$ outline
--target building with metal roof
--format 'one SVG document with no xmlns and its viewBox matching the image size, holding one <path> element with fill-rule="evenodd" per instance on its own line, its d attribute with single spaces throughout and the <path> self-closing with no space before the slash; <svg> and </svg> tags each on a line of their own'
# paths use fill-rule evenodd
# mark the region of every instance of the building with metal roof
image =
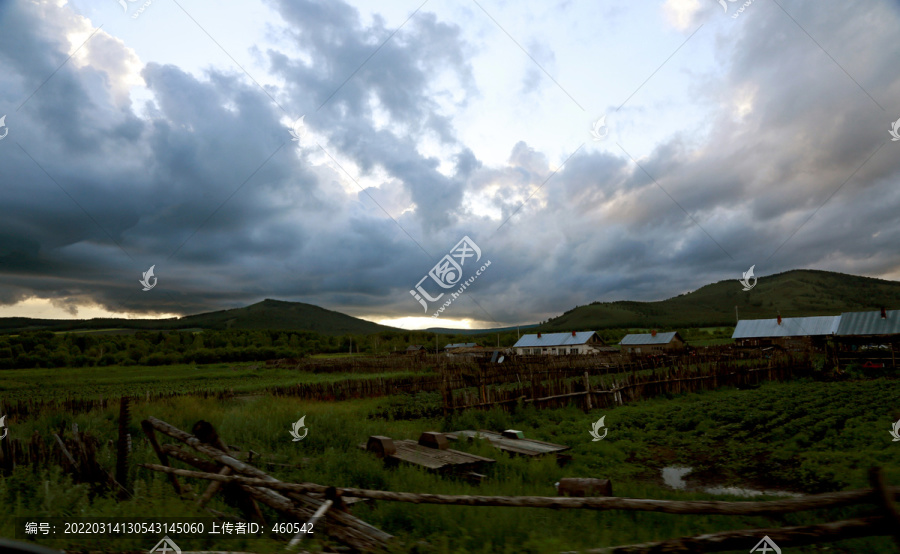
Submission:
<svg viewBox="0 0 900 554">
<path fill-rule="evenodd" d="M 680 350 L 684 348 L 684 342 L 680 335 L 676 332 L 671 332 L 659 333 L 653 330 L 651 333 L 641 334 L 627 334 L 619 343 L 623 351 L 627 353 L 641 354 L 652 353 L 660 353 L 666 351 Z"/>
<path fill-rule="evenodd" d="M 459 348 L 474 348 L 478 347 L 477 343 L 457 343 L 447 344 L 444 348 L 445 350 Z"/>
<path fill-rule="evenodd" d="M 732 339 L 739 339 L 773 337 L 814 336 L 834 335 L 841 320 L 841 316 L 819 316 L 815 317 L 781 318 L 780 323 L 778 318 L 771 319 L 739 320 L 732 335 Z"/>
<path fill-rule="evenodd" d="M 858 312 L 845 312 L 840 317 L 840 322 L 835 334 L 842 337 L 855 336 L 875 336 L 900 335 L 900 310 L 881 310 Z"/>
<path fill-rule="evenodd" d="M 554 355 L 577 354 L 591 354 L 604 344 L 596 332 L 592 331 L 577 332 L 573 331 L 569 333 L 544 333 L 530 334 L 522 336 L 513 347 L 518 355 L 539 355 L 543 354 Z"/>
<path fill-rule="evenodd" d="M 780 346 L 784 348 L 797 349 L 812 347 L 824 347 L 826 338 L 835 334 L 841 321 L 841 316 L 816 316 L 812 317 L 782 318 L 746 320 L 738 321 L 732 336 L 738 346 L 747 347 L 757 347 Z"/>
<path fill-rule="evenodd" d="M 838 367 L 859 364 L 864 368 L 872 368 L 897 367 L 897 359 L 900 352 L 900 310 L 888 310 L 883 309 L 863 312 L 847 312 L 842 314 L 840 323 L 835 334 L 836 357 L 838 362 Z"/>
</svg>

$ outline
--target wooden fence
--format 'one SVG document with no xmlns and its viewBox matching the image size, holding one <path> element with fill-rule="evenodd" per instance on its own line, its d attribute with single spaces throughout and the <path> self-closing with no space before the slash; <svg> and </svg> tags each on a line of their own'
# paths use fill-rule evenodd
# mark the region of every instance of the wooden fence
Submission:
<svg viewBox="0 0 900 554">
<path fill-rule="evenodd" d="M 277 360 L 272 364 L 308 372 L 335 372 L 365 375 L 374 373 L 405 372 L 409 375 L 393 377 L 364 377 L 339 381 L 264 387 L 250 393 L 292 397 L 309 400 L 332 401 L 379 397 L 397 394 L 442 391 L 444 408 L 452 410 L 469 404 L 504 403 L 523 396 L 533 399 L 577 393 L 586 391 L 579 380 L 586 370 L 592 376 L 631 373 L 633 384 L 640 382 L 638 372 L 652 371 L 656 374 L 667 370 L 669 377 L 698 372 L 728 373 L 751 361 L 735 361 L 727 349 L 717 348 L 691 356 L 652 356 L 634 357 L 616 354 L 593 356 L 509 356 L 501 365 L 467 357 L 429 356 L 425 357 L 403 356 L 361 359 L 347 358 L 316 360 Z M 119 397 L 93 399 L 75 398 L 53 399 L 24 399 L 3 403 L 3 413 L 11 417 L 24 417 L 50 410 L 74 414 L 105 408 Z M 152 392 L 132 397 L 134 401 L 156 401 L 184 395 L 206 398 L 228 398 L 236 395 L 232 389 Z M 480 398 L 473 397 L 472 388 L 478 388 Z M 446 395 L 458 390 L 453 400 L 448 400 Z M 625 381 L 624 374 L 616 386 Z M 686 385 L 684 391 L 695 390 Z M 522 388 L 526 381 L 528 391 Z"/>
<path fill-rule="evenodd" d="M 170 467 L 165 464 L 140 464 L 145 468 L 175 476 L 198 478 L 214 482 L 233 483 L 246 488 L 259 487 L 290 494 L 327 493 L 333 498 L 351 497 L 420 504 L 607 510 L 645 511 L 675 514 L 708 514 L 738 516 L 778 515 L 813 510 L 872 504 L 876 507 L 875 513 L 867 516 L 815 525 L 765 529 L 746 529 L 699 535 L 649 543 L 597 548 L 582 552 L 596 554 L 628 554 L 666 552 L 712 552 L 745 549 L 765 535 L 785 548 L 871 536 L 892 536 L 900 547 L 900 516 L 893 502 L 900 494 L 900 487 L 887 487 L 879 469 L 870 470 L 871 489 L 812 495 L 794 499 L 758 502 L 678 501 L 608 497 L 602 498 L 575 498 L 520 496 L 483 496 L 424 494 L 332 487 L 311 483 L 288 483 L 254 477 L 246 471 L 237 470 L 245 475 L 185 470 Z"/>
<path fill-rule="evenodd" d="M 722 387 L 754 387 L 764 381 L 782 381 L 809 374 L 813 369 L 807 359 L 783 358 L 755 368 L 739 365 L 734 362 L 705 367 L 679 367 L 654 371 L 649 374 L 623 373 L 610 377 L 601 377 L 600 387 L 590 385 L 590 372 L 584 371 L 581 379 L 572 379 L 562 371 L 546 380 L 544 374 L 515 374 L 510 385 L 490 387 L 483 385 L 474 390 L 470 388 L 453 391 L 450 386 L 443 388 L 443 407 L 445 414 L 457 410 L 499 406 L 511 409 L 519 403 L 531 404 L 542 407 L 559 407 L 574 401 L 586 409 L 596 407 L 603 408 L 652 397 L 716 389 Z"/>
</svg>

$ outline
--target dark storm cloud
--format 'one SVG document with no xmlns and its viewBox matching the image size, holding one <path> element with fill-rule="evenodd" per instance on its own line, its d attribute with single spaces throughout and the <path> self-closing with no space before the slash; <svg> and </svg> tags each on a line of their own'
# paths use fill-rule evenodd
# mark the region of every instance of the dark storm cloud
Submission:
<svg viewBox="0 0 900 554">
<path fill-rule="evenodd" d="M 895 246 L 900 238 L 900 164 L 887 135 L 890 122 L 900 116 L 900 106 L 891 100 L 898 97 L 900 82 L 891 66 L 900 56 L 900 45 L 894 38 L 898 12 L 885 5 L 821 10 L 810 3 L 795 3 L 789 9 L 873 98 L 888 108 L 885 112 L 777 7 L 745 14 L 742 24 L 720 40 L 720 61 L 727 69 L 726 77 L 703 92 L 713 104 L 715 117 L 704 140 L 676 135 L 638 161 L 650 176 L 630 161 L 588 153 L 569 162 L 510 224 L 513 228 L 493 250 L 503 252 L 492 271 L 500 286 L 480 292 L 489 298 L 488 310 L 527 298 L 536 320 L 594 300 L 661 299 L 719 280 L 737 277 L 754 263 L 758 274 L 770 274 L 795 268 L 810 267 L 873 275 L 894 271 L 900 266 L 900 251 Z M 549 173 L 539 154 L 518 146 L 511 157 L 519 169 L 507 178 L 511 189 L 528 188 L 524 183 L 540 183 L 540 168 Z M 741 115 L 740 102 L 748 94 L 753 110 Z M 516 294 L 506 294 L 502 286 L 515 278 Z M 832 199 L 824 203 L 859 167 L 863 166 Z M 880 146 L 884 146 L 867 164 L 865 160 Z"/>
<path fill-rule="evenodd" d="M 240 75 L 211 71 L 200 80 L 171 65 L 148 64 L 141 74 L 154 99 L 146 121 L 117 106 L 113 87 L 97 85 L 119 81 L 121 68 L 109 60 L 130 56 L 120 45 L 100 34 L 86 48 L 90 66 L 65 65 L 24 108 L 16 137 L 38 164 L 10 148 L 3 150 L 4 166 L 16 187 L 3 187 L 0 253 L 4 274 L 3 301 L 11 302 L 30 295 L 95 301 L 113 310 L 188 311 L 217 308 L 223 297 L 232 305 L 254 301 L 259 296 L 315 297 L 328 306 L 327 294 L 346 290 L 362 296 L 385 296 L 385 282 L 397 282 L 398 266 L 428 259 L 364 194 L 349 208 L 337 174 L 327 167 L 310 168 L 305 158 L 298 158 L 278 113 L 267 97 Z M 479 163 L 469 149 L 460 148 L 458 176 L 447 178 L 436 171 L 437 161 L 417 154 L 415 137 L 432 130 L 444 143 L 453 140 L 448 119 L 431 111 L 436 107 L 425 89 L 434 72 L 445 66 L 469 79 L 454 27 L 437 23 L 433 15 L 423 14 L 335 97 L 321 120 L 307 121 L 328 134 L 336 154 L 351 158 L 366 174 L 378 165 L 405 184 L 407 191 L 386 207 L 395 213 L 415 203 L 415 216 L 404 223 L 415 233 L 449 224 L 467 176 Z M 369 30 L 360 26 L 355 10 L 330 2 L 327 8 L 306 3 L 299 27 L 299 45 L 330 71 L 296 71 L 292 96 L 311 101 L 299 108 L 312 111 L 372 52 L 372 39 L 387 38 L 382 20 Z M 41 37 L 60 34 L 71 22 L 66 10 L 51 10 L 50 23 L 39 25 L 37 14 L 17 5 L 8 9 L 6 21 L 33 34 L 4 47 L 4 70 L 19 87 L 4 92 L 7 98 L 25 98 L 27 87 L 47 77 L 64 58 L 68 45 Z M 367 102 L 374 93 L 392 121 L 416 125 L 406 137 L 375 129 Z M 134 295 L 136 277 L 153 263 L 171 295 Z M 251 174 L 253 178 L 217 211 Z M 18 44 L 32 45 L 19 55 Z"/>
<path fill-rule="evenodd" d="M 271 73 L 286 83 L 282 90 L 269 89 L 287 115 L 239 71 L 211 70 L 199 77 L 173 65 L 147 64 L 140 73 L 154 98 L 143 116 L 121 91 L 132 53 L 101 32 L 84 47 L 87 64 L 66 63 L 18 113 L 14 109 L 65 59 L 71 47 L 60 38 L 77 23 L 65 8 L 45 7 L 43 20 L 27 3 L 3 6 L 0 39 L 0 111 L 15 130 L 0 146 L 0 303 L 11 303 L 31 295 L 52 299 L 63 309 L 96 302 L 112 310 L 186 313 L 239 306 L 268 297 L 304 301 L 358 315 L 420 316 L 423 312 L 407 291 L 465 234 L 475 240 L 493 265 L 443 317 L 468 317 L 505 324 L 538 320 L 595 300 L 659 299 L 732 277 L 756 263 L 758 276 L 804 266 L 877 276 L 900 267 L 899 158 L 886 130 L 900 114 L 900 83 L 892 66 L 900 59 L 897 10 L 884 5 L 819 8 L 810 1 L 785 7 L 885 110 L 880 108 L 775 5 L 754 4 L 735 25 L 709 26 L 723 74 L 704 81 L 695 101 L 709 109 L 709 122 L 684 121 L 684 132 L 663 139 L 638 161 L 652 179 L 626 155 L 582 149 L 554 175 L 555 156 L 523 141 L 511 146 L 506 164 L 489 165 L 458 139 L 453 119 L 446 112 L 449 85 L 461 107 L 477 91 L 468 62 L 474 47 L 462 41 L 459 27 L 421 11 L 360 68 L 397 27 L 377 17 L 365 26 L 354 8 L 339 2 L 272 2 L 293 34 L 292 51 L 266 51 Z M 293 143 L 282 121 L 303 115 L 310 132 L 366 190 L 359 191 L 333 163 L 311 163 L 323 154 L 317 145 Z M 152 294 L 141 292 L 136 279 L 153 263 L 161 285 Z M 887 144 L 804 226 L 804 221 L 886 140 Z M 541 93 L 541 77 L 529 66 L 520 77 L 530 96 Z M 449 170 L 422 147 L 429 140 L 452 152 Z M 556 62 L 552 45 L 530 43 L 542 61 Z M 802 225 L 802 229 L 766 261 Z"/>
</svg>

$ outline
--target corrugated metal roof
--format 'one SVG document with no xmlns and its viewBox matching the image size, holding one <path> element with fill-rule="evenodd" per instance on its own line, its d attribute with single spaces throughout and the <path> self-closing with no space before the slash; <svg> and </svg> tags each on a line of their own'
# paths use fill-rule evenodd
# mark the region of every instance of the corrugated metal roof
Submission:
<svg viewBox="0 0 900 554">
<path fill-rule="evenodd" d="M 842 316 L 816 316 L 816 317 L 782 318 L 782 324 L 778 325 L 777 319 L 739 320 L 731 338 L 735 339 L 774 337 L 789 337 L 830 335 L 835 333 L 841 321 Z"/>
<path fill-rule="evenodd" d="M 882 319 L 880 310 L 875 311 L 859 312 L 853 312 L 843 313 L 840 317 L 840 323 L 837 330 L 837 335 L 845 336 L 858 335 L 883 335 L 900 334 L 900 310 L 890 310 L 886 311 L 886 319 Z"/>
<path fill-rule="evenodd" d="M 542 333 L 540 338 L 535 334 L 523 335 L 514 346 L 514 348 L 524 348 L 543 347 L 566 346 L 582 345 L 587 343 L 596 333 L 593 331 L 587 331 L 583 332 L 576 332 L 574 337 L 572 333 Z"/>
<path fill-rule="evenodd" d="M 472 342 L 474 343 L 459 343 L 447 344 L 444 349 L 451 348 L 469 348 L 476 347 L 477 343 Z"/>
<path fill-rule="evenodd" d="M 655 337 L 651 333 L 643 334 L 628 334 L 618 343 L 621 345 L 644 345 L 667 344 L 674 338 L 677 332 L 667 332 L 663 333 L 657 333 Z"/>
</svg>

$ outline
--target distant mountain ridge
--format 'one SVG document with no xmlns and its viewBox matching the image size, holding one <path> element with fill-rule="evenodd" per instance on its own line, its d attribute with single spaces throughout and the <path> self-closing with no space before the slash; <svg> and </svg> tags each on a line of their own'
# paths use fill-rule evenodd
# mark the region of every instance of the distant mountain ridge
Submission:
<svg viewBox="0 0 900 554">
<path fill-rule="evenodd" d="M 65 331 L 88 329 L 120 329 L 171 330 L 197 328 L 208 329 L 242 329 L 247 330 L 260 329 L 311 331 L 326 335 L 371 334 L 387 331 L 403 332 L 402 329 L 385 326 L 310 304 L 267 299 L 261 302 L 241 308 L 210 312 L 170 319 L 135 319 L 97 318 L 89 320 L 56 320 L 21 318 L 0 318 L 0 331 L 42 330 Z"/>
<path fill-rule="evenodd" d="M 694 291 L 661 301 L 647 302 L 622 301 L 610 302 L 596 302 L 570 310 L 540 325 L 542 331 L 617 328 L 734 326 L 736 321 L 735 306 L 740 319 L 757 319 L 783 317 L 838 315 L 843 312 L 875 310 L 883 306 L 892 309 L 900 309 L 900 283 L 879 279 L 818 270 L 793 270 L 778 274 L 761 277 L 750 291 L 744 291 L 736 278 L 704 286 Z"/>
<path fill-rule="evenodd" d="M 875 310 L 883 306 L 889 309 L 900 309 L 900 282 L 815 270 L 793 270 L 775 275 L 760 277 L 752 290 L 744 291 L 736 278 L 704 286 L 694 291 L 661 301 L 642 302 L 632 301 L 599 302 L 577 307 L 541 324 L 525 324 L 518 327 L 521 332 L 648 328 L 685 328 L 735 325 L 735 305 L 741 319 L 774 318 L 779 314 L 785 317 L 835 315 L 849 311 Z M 0 318 L 0 332 L 31 330 L 65 331 L 99 329 L 167 330 L 188 329 L 261 329 L 311 331 L 326 335 L 365 335 L 388 331 L 405 333 L 409 330 L 385 326 L 310 304 L 267 299 L 261 302 L 241 308 L 217 311 L 164 320 L 127 319 L 56 320 L 21 318 Z M 423 332 L 445 334 L 472 335 L 512 332 L 516 325 L 497 329 L 462 330 L 445 328 L 428 329 Z"/>
</svg>

